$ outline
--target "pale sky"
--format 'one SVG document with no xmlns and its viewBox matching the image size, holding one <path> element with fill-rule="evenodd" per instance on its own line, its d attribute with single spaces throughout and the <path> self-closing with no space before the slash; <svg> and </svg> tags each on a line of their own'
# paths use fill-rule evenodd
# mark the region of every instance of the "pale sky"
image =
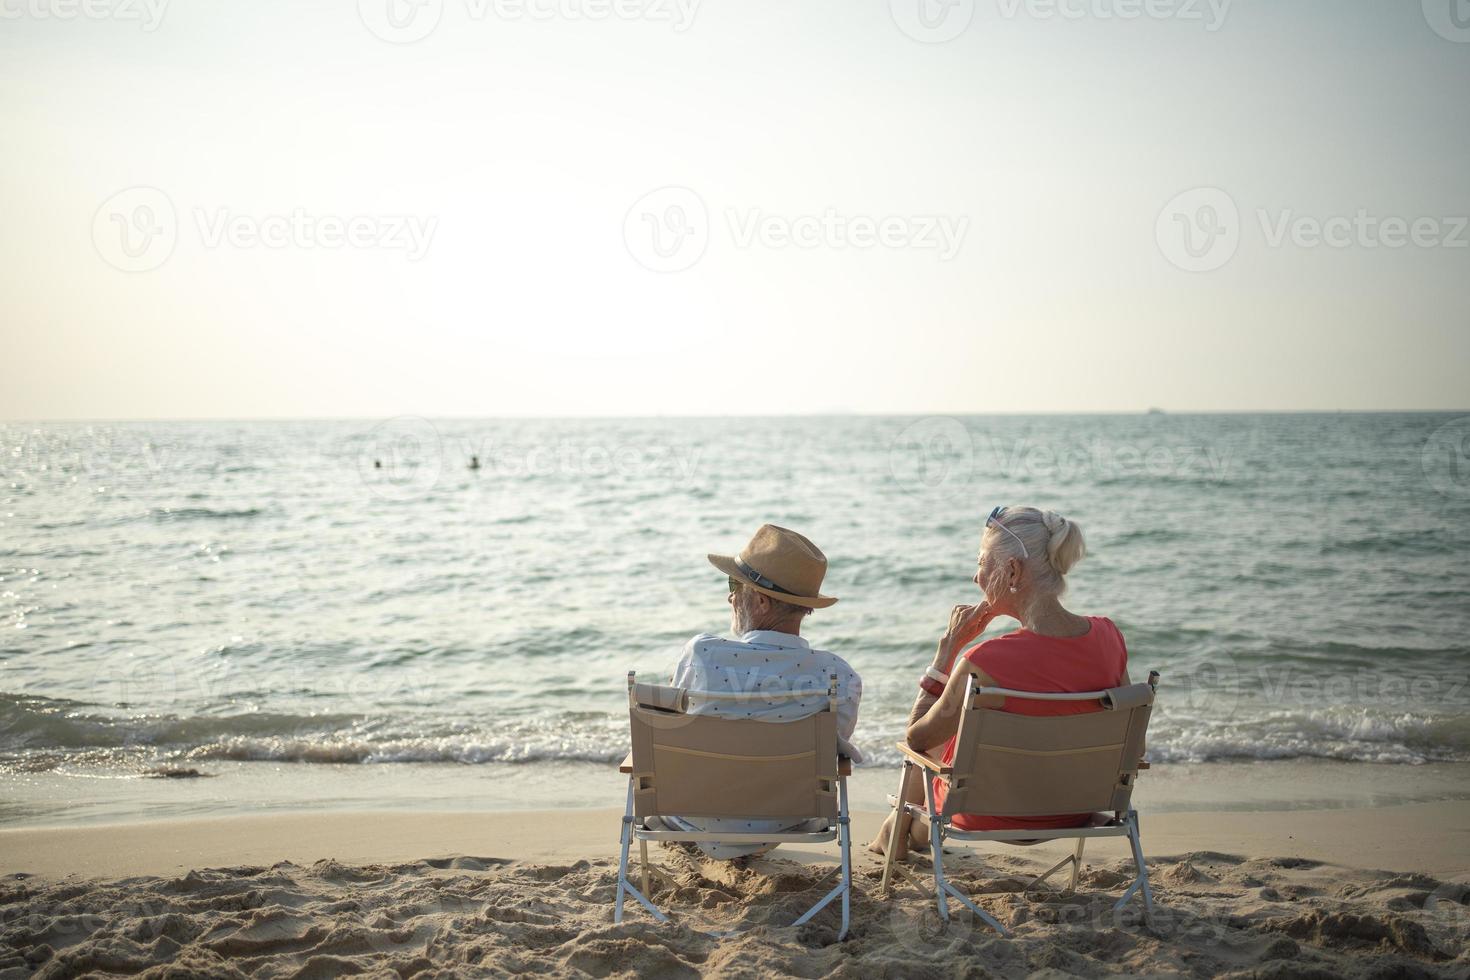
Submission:
<svg viewBox="0 0 1470 980">
<path fill-rule="evenodd" d="M 0 0 L 0 332 L 0 417 L 8 419 L 1135 411 L 1465 408 L 1470 401 L 1470 25 L 1444 0 L 825 0 L 274 0 Z"/>
</svg>

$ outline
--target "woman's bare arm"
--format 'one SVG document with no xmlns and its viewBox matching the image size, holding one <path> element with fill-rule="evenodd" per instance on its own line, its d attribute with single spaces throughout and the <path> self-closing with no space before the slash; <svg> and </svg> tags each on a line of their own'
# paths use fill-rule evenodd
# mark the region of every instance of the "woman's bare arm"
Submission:
<svg viewBox="0 0 1470 980">
<path fill-rule="evenodd" d="M 973 673 L 973 667 L 958 654 L 978 637 L 992 617 L 988 605 L 983 602 L 975 605 L 958 605 L 953 608 L 947 629 L 938 642 L 933 661 L 934 668 L 950 676 L 943 695 L 938 698 L 921 689 L 915 701 L 908 720 L 907 737 L 910 745 L 922 751 L 942 743 L 958 729 L 958 710 L 951 710 L 952 722 L 949 733 L 923 746 L 916 745 L 913 733 L 926 719 L 943 715 L 945 698 L 949 697 L 961 668 Z M 962 701 L 965 689 L 962 682 L 953 698 L 955 706 Z M 931 734 L 928 727 L 920 727 L 926 738 Z"/>
<path fill-rule="evenodd" d="M 969 677 L 974 676 L 979 687 L 995 686 L 992 679 L 967 659 L 961 659 L 956 662 L 942 695 L 934 701 L 919 719 L 910 724 L 906 735 L 909 746 L 923 752 L 944 744 L 957 733 L 959 721 L 969 687 Z M 1005 699 L 999 696 L 982 696 L 975 701 L 980 708 L 1000 708 Z"/>
<path fill-rule="evenodd" d="M 938 642 L 933 662 L 934 667 L 947 674 L 953 666 L 954 654 L 952 648 L 953 644 L 948 631 Z M 928 711 L 939 698 L 920 688 L 906 725 L 911 726 Z"/>
</svg>

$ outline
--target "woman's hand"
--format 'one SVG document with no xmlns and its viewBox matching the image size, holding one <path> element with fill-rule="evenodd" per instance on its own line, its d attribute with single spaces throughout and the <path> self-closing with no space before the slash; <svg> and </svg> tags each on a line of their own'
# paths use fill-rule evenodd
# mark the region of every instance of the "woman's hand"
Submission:
<svg viewBox="0 0 1470 980">
<path fill-rule="evenodd" d="M 979 636 L 994 616 L 988 603 L 983 602 L 973 605 L 957 605 L 952 610 L 948 627 L 939 644 L 939 655 L 936 659 L 938 666 L 947 673 L 951 670 L 955 656 Z"/>
</svg>

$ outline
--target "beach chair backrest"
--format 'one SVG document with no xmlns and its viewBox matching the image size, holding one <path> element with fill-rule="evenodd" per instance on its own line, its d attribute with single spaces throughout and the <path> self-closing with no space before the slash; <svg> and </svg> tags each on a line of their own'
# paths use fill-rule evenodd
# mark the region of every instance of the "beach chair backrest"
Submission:
<svg viewBox="0 0 1470 980">
<path fill-rule="evenodd" d="M 1127 811 L 1143 751 L 1155 691 L 1151 683 L 1139 683 L 1103 691 L 1061 695 L 1050 695 L 976 687 L 973 678 L 960 723 L 944 814 L 971 813 L 1019 817 L 1106 811 Z M 1094 701 L 1102 710 L 1059 716 L 1030 716 L 975 706 L 976 692 L 1042 700 Z"/>
<path fill-rule="evenodd" d="M 838 814 L 836 790 L 838 770 L 835 700 L 831 693 L 821 711 L 800 719 L 776 722 L 685 713 L 690 695 L 710 697 L 703 693 L 636 683 L 629 674 L 629 699 L 635 815 L 772 819 L 835 818 Z"/>
</svg>

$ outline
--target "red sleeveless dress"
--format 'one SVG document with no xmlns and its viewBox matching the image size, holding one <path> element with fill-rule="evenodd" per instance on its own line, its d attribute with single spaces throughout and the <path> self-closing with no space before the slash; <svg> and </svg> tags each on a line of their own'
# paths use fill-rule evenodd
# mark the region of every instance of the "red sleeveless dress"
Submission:
<svg viewBox="0 0 1470 980">
<path fill-rule="evenodd" d="M 1002 688 L 1041 693 L 1085 692 L 1117 687 L 1127 666 L 1127 650 L 1121 633 L 1112 621 L 1104 617 L 1089 617 L 1090 632 L 1077 637 L 1045 637 L 1023 629 L 985 641 L 967 652 L 964 656 Z M 954 815 L 953 825 L 962 830 L 988 830 L 1079 827 L 1087 824 L 1092 814 L 1072 814 L 1023 818 L 969 814 Z M 1002 707 L 1004 711 L 1037 716 L 1054 716 L 1103 710 L 1094 702 L 1042 701 L 1008 698 Z M 942 809 L 946 790 L 944 782 L 936 777 L 934 785 L 936 804 Z M 947 765 L 954 759 L 955 739 L 951 738 L 945 747 L 943 760 Z"/>
</svg>

